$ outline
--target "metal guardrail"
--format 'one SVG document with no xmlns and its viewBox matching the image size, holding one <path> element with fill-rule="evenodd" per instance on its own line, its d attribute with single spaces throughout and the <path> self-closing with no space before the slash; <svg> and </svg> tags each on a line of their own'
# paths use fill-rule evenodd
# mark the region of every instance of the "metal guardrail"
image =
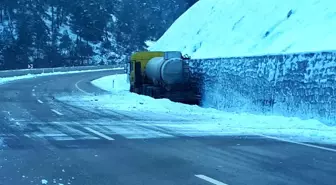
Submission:
<svg viewBox="0 0 336 185">
<path fill-rule="evenodd" d="M 123 68 L 126 66 L 123 64 L 119 65 L 111 65 L 91 66 L 84 66 L 68 67 L 48 68 L 44 68 L 28 69 L 14 70 L 10 70 L 0 71 L 0 78 L 9 77 L 20 76 L 30 74 L 40 74 L 47 73 L 62 72 L 79 71 L 92 70 L 107 69 L 112 68 L 110 69 L 117 68 Z"/>
</svg>

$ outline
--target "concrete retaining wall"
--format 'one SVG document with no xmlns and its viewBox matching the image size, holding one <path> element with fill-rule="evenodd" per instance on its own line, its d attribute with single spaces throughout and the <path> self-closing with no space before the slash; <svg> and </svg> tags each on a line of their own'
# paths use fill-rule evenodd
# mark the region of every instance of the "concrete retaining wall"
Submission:
<svg viewBox="0 0 336 185">
<path fill-rule="evenodd" d="M 298 116 L 302 118 L 318 118 L 331 124 L 336 124 L 336 51 L 329 51 L 327 52 L 305 53 L 278 55 L 273 55 L 250 57 L 224 58 L 210 59 L 190 60 L 189 64 L 192 70 L 192 77 L 199 79 L 203 82 L 204 105 L 207 106 L 229 111 L 238 111 L 259 112 L 286 115 L 287 116 Z M 272 104 L 272 100 L 276 101 L 272 109 L 267 104 Z"/>
</svg>

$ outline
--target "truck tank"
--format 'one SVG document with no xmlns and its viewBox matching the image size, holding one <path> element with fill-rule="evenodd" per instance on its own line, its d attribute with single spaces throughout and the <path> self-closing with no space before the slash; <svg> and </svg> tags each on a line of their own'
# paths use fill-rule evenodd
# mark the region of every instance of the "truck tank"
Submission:
<svg viewBox="0 0 336 185">
<path fill-rule="evenodd" d="M 171 85 L 184 83 L 185 79 L 184 80 L 183 69 L 183 60 L 179 58 L 173 58 L 166 60 L 162 57 L 157 57 L 153 58 L 147 63 L 145 72 L 146 72 L 147 77 L 152 80 L 155 84 L 162 82 L 167 85 Z"/>
</svg>

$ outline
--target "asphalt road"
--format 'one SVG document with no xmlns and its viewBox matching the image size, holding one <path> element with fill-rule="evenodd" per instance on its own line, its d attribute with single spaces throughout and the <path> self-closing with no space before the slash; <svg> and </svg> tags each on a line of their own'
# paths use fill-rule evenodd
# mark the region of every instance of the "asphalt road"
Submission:
<svg viewBox="0 0 336 185">
<path fill-rule="evenodd" d="M 55 96 L 64 95 L 81 96 L 89 94 L 106 93 L 89 84 L 91 80 L 110 74 L 117 73 L 112 71 L 106 72 L 96 72 L 43 77 L 18 81 L 0 86 L 0 185 L 56 184 L 87 185 L 111 185 L 115 184 L 126 185 L 230 185 L 253 184 L 263 185 L 278 184 L 291 184 L 332 185 L 336 184 L 336 150 L 327 150 L 280 141 L 259 136 L 194 137 L 178 135 L 174 137 L 160 138 L 139 138 L 125 137 L 125 133 L 108 132 L 108 126 L 115 123 L 121 131 L 131 130 L 130 124 L 126 125 L 125 120 L 131 121 L 133 116 L 112 112 L 92 111 L 71 106 L 56 100 Z M 147 129 L 160 133 L 174 135 L 168 131 L 157 128 L 151 128 L 148 124 Z"/>
</svg>

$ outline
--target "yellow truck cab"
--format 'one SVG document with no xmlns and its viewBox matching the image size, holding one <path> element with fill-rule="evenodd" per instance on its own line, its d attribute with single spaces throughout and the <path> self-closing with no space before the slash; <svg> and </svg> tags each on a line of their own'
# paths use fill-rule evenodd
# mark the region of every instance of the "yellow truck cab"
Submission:
<svg viewBox="0 0 336 185">
<path fill-rule="evenodd" d="M 146 74 L 145 76 L 144 72 L 145 73 L 146 66 L 150 59 L 154 58 L 155 57 L 162 57 L 164 56 L 164 52 L 157 52 L 143 51 L 141 52 L 137 52 L 131 55 L 129 63 L 129 72 L 128 70 L 130 85 L 130 91 L 133 92 L 139 93 L 139 89 L 134 88 L 137 86 L 139 86 L 144 82 Z M 135 69 L 138 70 L 139 74 L 136 75 Z M 139 88 L 141 87 L 136 87 Z M 138 68 L 139 66 L 139 70 Z"/>
</svg>

